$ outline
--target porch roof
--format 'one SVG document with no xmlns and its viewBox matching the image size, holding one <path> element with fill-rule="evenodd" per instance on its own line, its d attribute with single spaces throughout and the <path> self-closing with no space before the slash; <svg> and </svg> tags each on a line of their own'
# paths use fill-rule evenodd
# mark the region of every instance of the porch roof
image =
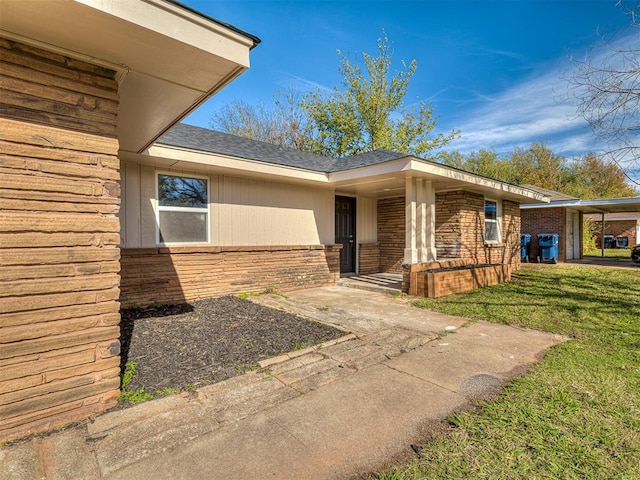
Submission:
<svg viewBox="0 0 640 480">
<path fill-rule="evenodd" d="M 633 212 L 640 212 L 640 197 L 627 197 L 623 198 L 598 199 L 594 200 L 581 200 L 577 199 L 552 201 L 545 205 L 535 204 L 521 204 L 519 208 L 524 209 L 547 208 L 568 208 L 587 213 L 610 213 Z"/>
<path fill-rule="evenodd" d="M 313 183 L 334 188 L 336 193 L 368 196 L 380 198 L 404 195 L 407 178 L 420 178 L 432 181 L 436 191 L 467 190 L 496 198 L 524 202 L 545 202 L 549 199 L 542 193 L 523 187 L 515 186 L 407 154 L 383 150 L 378 150 L 340 159 L 335 159 L 320 155 L 281 147 L 191 125 L 178 124 L 147 151 L 149 157 L 135 160 L 167 168 L 185 169 L 278 179 L 292 182 Z"/>
<path fill-rule="evenodd" d="M 225 86 L 249 67 L 249 51 L 261 41 L 256 37 L 229 25 L 205 16 L 173 0 L 115 1 L 93 0 L 67 0 L 45 1 L 1 0 L 0 5 L 0 36 L 113 70 L 119 85 L 118 137 L 121 151 L 142 152 L 168 129 L 213 94 Z"/>
</svg>

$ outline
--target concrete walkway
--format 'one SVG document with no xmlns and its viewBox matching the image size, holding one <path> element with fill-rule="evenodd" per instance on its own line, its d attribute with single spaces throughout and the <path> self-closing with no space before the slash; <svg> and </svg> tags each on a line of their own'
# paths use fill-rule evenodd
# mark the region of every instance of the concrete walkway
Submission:
<svg viewBox="0 0 640 480">
<path fill-rule="evenodd" d="M 262 479 L 339 479 L 375 471 L 411 452 L 410 444 L 419 442 L 451 412 L 498 389 L 562 339 L 554 335 L 482 322 L 469 323 L 464 319 L 416 309 L 400 298 L 373 292 L 342 287 L 330 287 L 294 292 L 287 298 L 271 295 L 256 297 L 256 302 L 311 317 L 351 332 L 337 342 L 264 361 L 261 370 L 181 395 L 153 401 L 128 409 L 101 415 L 81 426 L 0 449 L 0 471 L 6 479 Z"/>
</svg>

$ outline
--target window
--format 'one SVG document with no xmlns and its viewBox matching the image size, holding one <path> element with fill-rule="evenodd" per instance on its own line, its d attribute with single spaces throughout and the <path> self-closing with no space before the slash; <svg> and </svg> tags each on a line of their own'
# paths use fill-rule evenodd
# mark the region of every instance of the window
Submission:
<svg viewBox="0 0 640 480">
<path fill-rule="evenodd" d="M 497 201 L 485 199 L 485 205 L 484 209 L 485 213 L 485 243 L 501 243 L 499 222 L 500 216 L 499 205 Z"/>
<path fill-rule="evenodd" d="M 158 205 L 157 209 L 158 231 L 158 243 L 200 243 L 208 241 L 209 221 L 208 180 L 204 178 L 189 177 L 164 174 L 158 174 Z"/>
</svg>

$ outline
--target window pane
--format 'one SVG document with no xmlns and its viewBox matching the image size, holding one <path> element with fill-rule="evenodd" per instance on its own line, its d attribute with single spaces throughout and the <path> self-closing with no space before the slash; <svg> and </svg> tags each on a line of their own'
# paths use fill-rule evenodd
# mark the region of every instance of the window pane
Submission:
<svg viewBox="0 0 640 480">
<path fill-rule="evenodd" d="M 207 214 L 194 212 L 166 211 L 159 211 L 159 221 L 160 243 L 183 242 L 207 242 Z"/>
<path fill-rule="evenodd" d="M 498 226 L 497 222 L 493 221 L 485 221 L 485 242 L 499 242 L 498 230 Z"/>
<path fill-rule="evenodd" d="M 497 220 L 497 203 L 493 201 L 487 200 L 485 202 L 485 219 L 488 220 Z"/>
<path fill-rule="evenodd" d="M 207 180 L 198 178 L 181 177 L 168 175 L 158 175 L 159 206 L 189 207 L 198 208 L 207 208 L 208 204 L 207 189 Z"/>
</svg>

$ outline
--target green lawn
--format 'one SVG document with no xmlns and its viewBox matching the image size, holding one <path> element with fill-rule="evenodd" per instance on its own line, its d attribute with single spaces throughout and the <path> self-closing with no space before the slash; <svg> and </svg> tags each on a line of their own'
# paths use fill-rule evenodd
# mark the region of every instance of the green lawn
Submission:
<svg viewBox="0 0 640 480">
<path fill-rule="evenodd" d="M 631 250 L 629 248 L 625 249 L 604 249 L 604 258 L 630 258 L 631 254 Z M 603 252 L 599 249 L 595 250 L 588 250 L 584 252 L 583 257 L 601 257 Z"/>
<path fill-rule="evenodd" d="M 515 275 L 513 282 L 435 300 L 427 299 L 416 301 L 416 306 L 452 314 L 550 331 L 569 336 L 571 340 L 553 348 L 530 372 L 512 382 L 496 400 L 482 404 L 480 409 L 450 416 L 447 432 L 425 442 L 420 459 L 394 470 L 380 473 L 377 479 L 640 479 L 640 271 L 586 267 L 541 265 L 524 268 Z"/>
</svg>

